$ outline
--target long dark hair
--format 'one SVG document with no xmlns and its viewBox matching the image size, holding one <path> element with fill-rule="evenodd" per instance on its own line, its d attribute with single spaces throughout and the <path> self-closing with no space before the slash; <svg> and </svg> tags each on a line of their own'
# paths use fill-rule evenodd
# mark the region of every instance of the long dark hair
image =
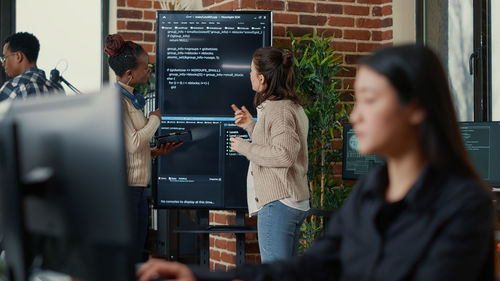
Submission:
<svg viewBox="0 0 500 281">
<path fill-rule="evenodd" d="M 252 58 L 257 71 L 265 77 L 266 89 L 261 92 L 257 92 L 254 99 L 254 104 L 256 107 L 266 100 L 279 100 L 288 99 L 300 105 L 304 105 L 304 102 L 300 96 L 295 92 L 295 79 L 293 55 L 277 47 L 264 47 L 256 50 Z"/>
<path fill-rule="evenodd" d="M 137 57 L 142 54 L 146 53 L 142 46 L 134 42 L 130 41 L 125 41 L 120 34 L 111 34 L 106 36 L 104 52 L 109 55 L 108 62 L 110 66 L 113 70 L 117 76 L 122 77 L 127 70 L 131 69 L 135 69 L 137 66 Z"/>
<path fill-rule="evenodd" d="M 360 64 L 368 67 L 387 78 L 396 90 L 400 104 L 406 104 L 412 101 L 417 101 L 427 116 L 419 127 L 419 137 L 427 158 L 432 166 L 447 174 L 479 180 L 479 176 L 475 170 L 464 147 L 451 97 L 448 80 L 442 65 L 435 53 L 425 46 L 417 45 L 400 46 L 384 48 L 361 60 Z"/>
</svg>

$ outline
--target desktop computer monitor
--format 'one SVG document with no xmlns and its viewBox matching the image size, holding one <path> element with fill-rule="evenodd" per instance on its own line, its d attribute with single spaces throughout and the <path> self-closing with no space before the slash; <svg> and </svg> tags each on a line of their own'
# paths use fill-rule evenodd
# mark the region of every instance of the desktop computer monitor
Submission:
<svg viewBox="0 0 500 281">
<path fill-rule="evenodd" d="M 0 104 L 0 164 L 1 228 L 4 238 L 3 244 L 6 254 L 9 280 L 28 280 L 31 274 L 39 270 L 48 270 L 64 273 L 83 280 L 134 280 L 133 248 L 134 242 L 128 193 L 120 97 L 115 88 L 108 88 L 98 93 L 73 96 L 51 95 L 20 101 L 4 102 Z"/>
<path fill-rule="evenodd" d="M 382 165 L 386 162 L 382 158 L 375 155 L 363 155 L 358 152 L 357 147 L 357 140 L 352 124 L 346 122 L 343 126 L 343 148 L 342 177 L 343 179 L 356 180 L 366 173 L 372 168 L 378 166 Z"/>
<path fill-rule="evenodd" d="M 469 154 L 471 160 L 481 178 L 489 185 L 493 187 L 500 187 L 500 122 L 460 122 L 459 126 L 462 136 L 465 148 Z"/>
</svg>

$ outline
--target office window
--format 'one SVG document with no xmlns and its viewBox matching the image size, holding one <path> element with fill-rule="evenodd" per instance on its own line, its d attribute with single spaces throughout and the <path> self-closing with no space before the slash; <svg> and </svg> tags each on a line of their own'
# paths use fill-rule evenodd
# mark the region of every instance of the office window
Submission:
<svg viewBox="0 0 500 281">
<path fill-rule="evenodd" d="M 34 34 L 39 39 L 41 47 L 37 66 L 45 71 L 48 78 L 51 70 L 57 67 L 63 77 L 81 91 L 85 92 L 99 88 L 101 84 L 101 61 L 103 54 L 101 43 L 102 34 L 101 29 L 101 0 L 70 1 L 66 0 L 34 1 L 30 0 L 16 0 L 16 32 L 26 31 Z M 72 93 L 70 89 L 66 88 L 66 92 Z"/>
<path fill-rule="evenodd" d="M 469 72 L 469 57 L 473 52 L 474 33 L 473 26 L 473 0 L 455 1 L 429 1 L 424 0 L 417 2 L 422 13 L 422 30 L 421 34 L 423 43 L 432 48 L 439 56 L 442 61 L 449 78 L 450 86 L 455 107 L 458 117 L 460 121 L 471 121 L 474 117 L 474 78 Z"/>
</svg>

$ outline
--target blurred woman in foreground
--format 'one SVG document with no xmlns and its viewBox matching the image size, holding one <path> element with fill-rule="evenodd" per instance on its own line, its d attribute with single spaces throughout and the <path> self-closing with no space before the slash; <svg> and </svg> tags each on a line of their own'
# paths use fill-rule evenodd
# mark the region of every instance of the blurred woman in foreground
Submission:
<svg viewBox="0 0 500 281">
<path fill-rule="evenodd" d="M 409 45 L 382 49 L 361 61 L 354 86 L 356 102 L 350 117 L 358 139 L 358 150 L 364 154 L 376 154 L 385 158 L 387 164 L 370 172 L 360 180 L 347 201 L 331 217 L 324 236 L 316 242 L 303 256 L 285 261 L 258 265 L 246 264 L 216 279 L 221 280 L 239 279 L 244 280 L 412 280 L 431 281 L 435 280 L 472 281 L 494 280 L 493 259 L 493 208 L 492 199 L 474 169 L 464 148 L 458 126 L 445 73 L 436 55 L 426 47 Z M 178 263 L 150 260 L 138 272 L 141 281 L 150 280 L 151 276 L 167 276 L 173 280 L 210 280 L 211 275 Z"/>
</svg>

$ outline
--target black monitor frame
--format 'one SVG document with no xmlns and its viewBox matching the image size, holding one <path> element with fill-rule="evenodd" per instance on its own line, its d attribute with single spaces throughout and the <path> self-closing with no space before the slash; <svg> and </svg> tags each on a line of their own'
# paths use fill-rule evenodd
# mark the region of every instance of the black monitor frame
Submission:
<svg viewBox="0 0 500 281">
<path fill-rule="evenodd" d="M 91 280 L 135 280 L 133 252 L 135 240 L 132 228 L 130 203 L 125 162 L 121 102 L 116 87 L 98 93 L 74 96 L 52 95 L 1 103 L 0 108 L 5 110 L 0 116 L 0 182 L 2 231 L 4 235 L 3 243 L 10 280 L 28 280 L 32 274 L 45 270 L 60 272 L 79 278 Z"/>
</svg>

